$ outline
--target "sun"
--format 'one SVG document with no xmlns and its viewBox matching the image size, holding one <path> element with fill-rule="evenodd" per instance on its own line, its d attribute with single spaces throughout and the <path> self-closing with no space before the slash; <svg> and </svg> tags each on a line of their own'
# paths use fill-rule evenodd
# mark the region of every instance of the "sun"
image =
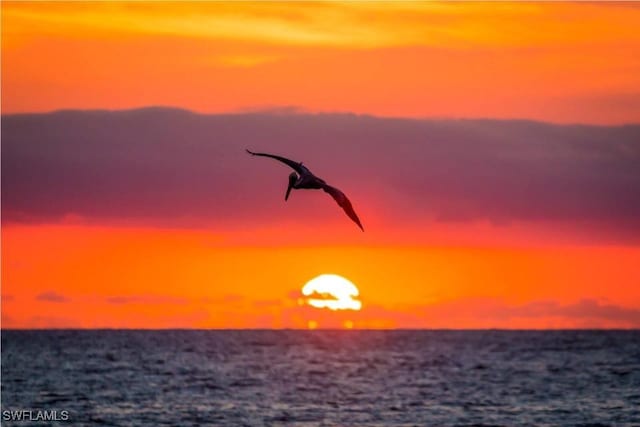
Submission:
<svg viewBox="0 0 640 427">
<path fill-rule="evenodd" d="M 360 310 L 363 304 L 357 298 L 359 295 L 359 290 L 351 281 L 339 275 L 333 274 L 322 274 L 312 279 L 305 284 L 302 289 L 302 294 L 307 297 L 307 303 L 312 306 L 318 308 L 327 308 L 333 310 Z"/>
</svg>

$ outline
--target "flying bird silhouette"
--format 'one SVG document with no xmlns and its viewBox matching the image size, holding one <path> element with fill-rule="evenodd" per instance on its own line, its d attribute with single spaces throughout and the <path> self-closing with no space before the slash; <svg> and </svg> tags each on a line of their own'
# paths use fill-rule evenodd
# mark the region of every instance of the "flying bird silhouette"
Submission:
<svg viewBox="0 0 640 427">
<path fill-rule="evenodd" d="M 323 180 L 312 173 L 307 167 L 303 166 L 302 162 L 296 162 L 280 156 L 264 153 L 253 152 L 247 149 L 245 151 L 254 156 L 260 156 L 272 158 L 286 164 L 294 170 L 289 176 L 289 181 L 287 190 L 285 196 L 285 201 L 287 200 L 292 189 L 321 189 L 330 195 L 353 221 L 364 231 L 364 229 L 356 213 L 353 208 L 351 203 L 344 193 L 338 189 L 328 184 Z"/>
</svg>

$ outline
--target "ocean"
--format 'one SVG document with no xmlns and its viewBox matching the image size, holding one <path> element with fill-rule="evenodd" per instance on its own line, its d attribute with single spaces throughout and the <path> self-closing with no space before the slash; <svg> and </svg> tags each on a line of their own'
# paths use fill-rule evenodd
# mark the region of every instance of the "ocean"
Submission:
<svg viewBox="0 0 640 427">
<path fill-rule="evenodd" d="M 38 330 L 28 331 L 2 330 L 1 399 L 3 426 L 446 426 L 640 426 L 640 331 L 511 331 L 489 330 L 472 331 L 276 330 Z"/>
</svg>

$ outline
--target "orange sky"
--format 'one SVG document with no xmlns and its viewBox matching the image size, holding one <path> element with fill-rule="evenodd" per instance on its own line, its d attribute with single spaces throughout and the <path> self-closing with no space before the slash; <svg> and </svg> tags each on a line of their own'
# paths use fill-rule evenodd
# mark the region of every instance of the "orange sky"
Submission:
<svg viewBox="0 0 640 427">
<path fill-rule="evenodd" d="M 13 226 L 2 228 L 3 326 L 8 327 L 202 327 L 207 328 L 266 327 L 305 327 L 309 320 L 319 321 L 321 326 L 336 326 L 336 321 L 350 320 L 358 327 L 431 327 L 460 328 L 497 327 L 637 327 L 640 302 L 640 248 L 624 246 L 593 247 L 569 245 L 521 247 L 505 246 L 407 245 L 255 244 L 234 241 L 234 234 L 207 230 L 168 230 L 67 225 Z M 337 313 L 297 305 L 303 283 L 322 273 L 338 273 L 358 284 L 364 306 L 360 312 Z M 269 242 L 267 236 L 256 235 L 253 242 Z M 532 313 L 532 306 L 552 304 Z"/>
<path fill-rule="evenodd" d="M 202 112 L 233 111 L 290 105 L 312 111 L 345 111 L 387 116 L 528 118 L 554 122 L 610 123 L 635 122 L 640 116 L 640 43 L 640 8 L 631 3 L 446 3 L 406 2 L 229 3 L 219 2 L 179 3 L 162 2 L 16 3 L 2 2 L 2 109 L 4 113 L 96 108 L 118 109 L 154 105 L 172 105 Z"/>
<path fill-rule="evenodd" d="M 198 3 L 140 2 L 36 3 L 3 1 L 2 6 L 2 113 L 46 112 L 61 109 L 122 109 L 155 105 L 174 106 L 201 112 L 238 112 L 291 106 L 311 112 L 349 112 L 398 117 L 522 118 L 561 123 L 615 124 L 640 122 L 640 8 L 635 4 L 573 3 L 390 3 L 378 2 Z M 72 212 L 63 220 L 28 224 L 2 222 L 2 328 L 56 327 L 203 328 L 307 327 L 310 320 L 328 328 L 352 322 L 355 327 L 502 328 L 640 327 L 640 247 L 635 243 L 597 240 L 568 232 L 564 234 L 530 223 L 498 224 L 480 221 L 462 223 L 422 222 L 419 227 L 392 222 L 373 194 L 360 194 L 358 209 L 368 231 L 362 234 L 343 218 L 317 227 L 284 220 L 279 226 L 224 226 L 177 228 L 147 224 L 75 220 Z M 298 305 L 299 292 L 305 282 L 322 273 L 341 274 L 359 286 L 364 309 L 359 312 L 332 312 Z"/>
</svg>

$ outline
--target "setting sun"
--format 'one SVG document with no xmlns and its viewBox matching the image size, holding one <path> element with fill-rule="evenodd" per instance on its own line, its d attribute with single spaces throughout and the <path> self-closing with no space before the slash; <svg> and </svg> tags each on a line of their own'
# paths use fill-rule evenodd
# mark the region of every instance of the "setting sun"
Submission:
<svg viewBox="0 0 640 427">
<path fill-rule="evenodd" d="M 307 297 L 307 303 L 312 306 L 318 308 L 328 308 L 332 310 L 360 310 L 362 306 L 362 302 L 356 299 L 359 295 L 359 290 L 351 281 L 341 276 L 333 274 L 322 274 L 307 282 L 302 289 L 302 294 Z"/>
</svg>

